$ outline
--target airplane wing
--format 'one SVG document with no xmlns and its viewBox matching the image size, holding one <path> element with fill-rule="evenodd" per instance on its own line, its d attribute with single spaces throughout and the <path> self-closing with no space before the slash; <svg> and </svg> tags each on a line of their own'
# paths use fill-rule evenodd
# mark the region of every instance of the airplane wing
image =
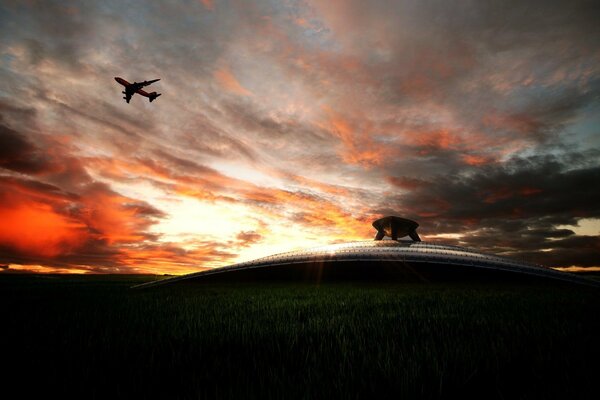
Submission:
<svg viewBox="0 0 600 400">
<path fill-rule="evenodd" d="M 141 87 L 144 87 L 150 85 L 155 82 L 159 81 L 160 79 L 160 78 L 158 79 L 151 80 L 149 81 L 145 81 L 140 83 Z"/>
<path fill-rule="evenodd" d="M 130 99 L 131 101 L 131 95 L 132 97 L 135 93 L 136 92 L 132 85 L 128 85 L 121 93 L 122 93 L 126 96 L 125 97 L 123 97 L 128 104 Z"/>
</svg>

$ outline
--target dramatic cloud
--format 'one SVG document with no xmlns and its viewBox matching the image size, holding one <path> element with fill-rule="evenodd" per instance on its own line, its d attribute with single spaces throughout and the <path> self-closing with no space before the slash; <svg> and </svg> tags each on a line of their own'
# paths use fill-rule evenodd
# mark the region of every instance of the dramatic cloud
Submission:
<svg viewBox="0 0 600 400">
<path fill-rule="evenodd" d="M 0 261 L 3 271 L 141 272 L 178 273 L 218 266 L 299 247 L 372 237 L 371 220 L 389 212 L 417 219 L 424 238 L 460 244 L 558 267 L 600 267 L 600 189 L 600 41 L 599 8 L 591 1 L 489 1 L 485 2 L 403 1 L 174 1 L 129 7 L 111 0 L 83 2 L 45 1 L 3 2 L 0 8 Z M 162 79 L 150 87 L 164 95 L 151 104 L 139 95 L 126 105 L 114 76 L 129 80 Z"/>
<path fill-rule="evenodd" d="M 432 233 L 446 235 L 458 232 L 464 234 L 455 242 L 465 245 L 517 257 L 526 256 L 547 264 L 566 267 L 573 265 L 597 266 L 600 236 L 576 236 L 572 230 L 557 228 L 561 226 L 574 226 L 583 218 L 600 218 L 600 194 L 596 183 L 600 178 L 600 166 L 582 165 L 576 161 L 598 158 L 600 151 L 591 151 L 587 153 L 570 153 L 562 157 L 550 156 L 509 159 L 506 163 L 483 166 L 468 174 L 452 176 L 440 175 L 426 184 L 403 177 L 390 177 L 391 181 L 402 188 L 409 187 L 411 191 L 387 201 L 403 204 L 404 212 L 420 220 L 424 226 L 429 226 Z M 568 252 L 571 257 L 566 257 L 567 244 L 575 246 Z M 533 255 L 534 250 L 540 250 L 539 254 Z"/>
</svg>

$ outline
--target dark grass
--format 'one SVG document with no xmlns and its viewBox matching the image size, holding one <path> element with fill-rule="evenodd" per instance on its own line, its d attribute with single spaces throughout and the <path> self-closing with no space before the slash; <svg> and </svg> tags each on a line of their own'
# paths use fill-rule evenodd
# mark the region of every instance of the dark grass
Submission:
<svg viewBox="0 0 600 400">
<path fill-rule="evenodd" d="M 244 398 L 372 398 L 376 397 L 431 398 L 462 396 L 484 398 L 597 398 L 600 348 L 600 290 L 577 286 L 542 284 L 447 283 L 443 284 L 329 284 L 321 285 L 282 283 L 254 284 L 180 284 L 144 290 L 129 290 L 130 285 L 153 279 L 145 276 L 0 276 L 2 362 L 6 370 L 0 378 L 4 393 L 17 388 L 20 398 L 38 394 L 59 394 L 82 398 L 194 398 L 213 397 Z"/>
</svg>

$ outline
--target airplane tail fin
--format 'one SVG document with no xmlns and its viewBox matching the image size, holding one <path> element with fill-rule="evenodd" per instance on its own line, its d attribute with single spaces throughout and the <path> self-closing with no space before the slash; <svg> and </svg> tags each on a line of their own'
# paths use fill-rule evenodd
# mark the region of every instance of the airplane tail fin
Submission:
<svg viewBox="0 0 600 400">
<path fill-rule="evenodd" d="M 156 92 L 151 92 L 149 96 L 149 100 L 150 102 L 154 101 L 157 97 L 161 96 L 161 94 Z"/>
</svg>

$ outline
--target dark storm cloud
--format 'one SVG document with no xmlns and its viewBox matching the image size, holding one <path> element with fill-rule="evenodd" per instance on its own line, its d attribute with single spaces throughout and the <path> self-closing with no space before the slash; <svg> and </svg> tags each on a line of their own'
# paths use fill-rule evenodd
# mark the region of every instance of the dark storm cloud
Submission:
<svg viewBox="0 0 600 400">
<path fill-rule="evenodd" d="M 498 136 L 502 140 L 508 137 L 518 135 L 531 145 L 546 144 L 553 146 L 565 139 L 562 135 L 569 130 L 569 124 L 575 121 L 585 109 L 598 104 L 600 100 L 600 79 L 588 81 L 584 88 L 573 86 L 562 87 L 562 82 L 556 87 L 545 89 L 540 89 L 537 94 L 527 94 L 526 100 L 514 101 L 519 105 L 503 110 L 490 110 L 480 121 L 479 128 Z M 524 93 L 515 92 L 514 97 L 518 97 Z"/>
<path fill-rule="evenodd" d="M 90 182 L 91 179 L 79 159 L 70 155 L 68 147 L 46 135 L 22 133 L 0 124 L 0 168 L 10 171 L 37 176 L 44 175 L 46 182 L 60 186 L 66 190 L 70 190 L 78 185 Z"/>
<path fill-rule="evenodd" d="M 0 122 L 5 122 L 16 124 L 31 124 L 36 115 L 36 109 L 29 107 L 18 107 L 6 101 L 0 100 Z"/>
<path fill-rule="evenodd" d="M 548 265 L 567 267 L 575 265 L 585 267 L 598 266 L 598 253 L 600 249 L 600 236 L 575 236 L 554 242 L 548 247 L 553 250 L 549 252 L 537 252 L 529 254 L 525 253 L 525 257 L 530 257 L 535 260 L 539 260 L 538 262 Z"/>
<path fill-rule="evenodd" d="M 0 125 L 0 167 L 18 172 L 33 173 L 42 171 L 46 165 L 44 159 L 40 159 L 39 154 L 36 154 L 35 147 L 15 131 L 3 125 Z"/>
<path fill-rule="evenodd" d="M 585 216 L 594 217 L 600 216 L 600 193 L 594 183 L 600 179 L 600 167 L 596 166 L 591 168 L 569 170 L 567 165 L 561 163 L 553 157 L 548 156 L 538 160 L 513 159 L 500 166 L 486 166 L 468 177 L 445 177 L 432 182 L 427 193 L 429 196 L 445 200 L 452 204 L 450 210 L 444 213 L 447 217 L 460 219 L 470 217 L 484 218 L 489 217 L 509 217 L 516 214 L 535 216 L 551 215 L 554 220 L 560 215 L 567 219 L 560 222 L 565 223 L 573 222 L 573 218 L 580 218 Z M 408 198 L 405 203 L 411 207 L 419 208 L 419 199 L 412 200 Z M 478 207 L 474 207 L 472 202 L 477 202 Z"/>
<path fill-rule="evenodd" d="M 76 201 L 80 199 L 79 195 L 75 193 L 62 190 L 60 187 L 50 184 L 30 179 L 25 179 L 18 177 L 0 175 L 0 182 L 6 190 L 16 190 L 24 192 L 30 195 L 59 200 Z"/>
<path fill-rule="evenodd" d="M 3 125 L 0 125 L 0 171 L 4 170 L 37 176 L 43 175 L 47 182 L 59 186 L 63 189 L 69 191 L 81 184 L 88 183 L 91 179 L 85 170 L 80 160 L 69 155 L 67 149 L 61 144 L 47 137 L 35 135 L 38 140 L 37 144 L 33 142 L 27 136 Z M 53 147 L 54 151 L 50 152 L 46 151 L 48 147 Z M 43 181 L 38 184 L 44 185 Z"/>
<path fill-rule="evenodd" d="M 511 255 L 528 254 L 531 258 L 534 250 L 552 249 L 548 252 L 538 252 L 536 257 L 553 266 L 594 265 L 598 263 L 598 237 L 575 236 L 572 230 L 557 227 L 563 225 L 576 225 L 581 218 L 600 218 L 600 191 L 597 186 L 600 181 L 600 165 L 585 165 L 587 160 L 596 159 L 600 154 L 597 150 L 584 153 L 572 153 L 565 157 L 549 156 L 510 159 L 506 163 L 483 166 L 467 174 L 453 176 L 439 175 L 427 184 L 412 185 L 408 179 L 409 186 L 401 184 L 407 179 L 400 180 L 400 187 L 409 191 L 389 201 L 400 205 L 402 213 L 417 218 L 430 234 L 464 232 L 468 235 L 454 242 L 495 252 L 501 251 Z M 569 262 L 567 256 L 577 252 L 578 256 Z M 390 212 L 384 208 L 376 211 Z M 400 179 L 392 178 L 394 183 Z"/>
<path fill-rule="evenodd" d="M 435 183 L 437 195 L 444 193 L 451 201 L 461 199 L 479 200 L 481 206 L 476 212 L 478 217 L 493 216 L 526 215 L 532 217 L 545 217 L 553 223 L 572 223 L 576 218 L 600 216 L 599 198 L 600 194 L 595 183 L 600 177 L 600 166 L 594 166 L 583 168 L 565 163 L 551 156 L 529 159 L 510 159 L 505 165 L 485 167 L 471 177 L 459 181 L 451 179 L 445 184 L 439 181 Z M 456 205 L 449 216 L 460 218 L 474 214 L 469 205 L 464 203 Z M 571 157 L 578 157 L 584 160 L 598 156 L 598 151 L 587 153 L 580 153 Z M 450 188 L 450 192 L 443 191 Z"/>
<path fill-rule="evenodd" d="M 572 266 L 587 267 L 593 267 L 598 265 L 598 253 L 600 249 L 600 236 L 572 235 L 557 240 L 553 238 L 555 231 L 549 229 L 546 237 L 534 238 L 521 232 L 514 233 L 491 229 L 466 239 L 454 242 L 457 244 L 511 257 L 552 267 L 568 267 Z"/>
</svg>

